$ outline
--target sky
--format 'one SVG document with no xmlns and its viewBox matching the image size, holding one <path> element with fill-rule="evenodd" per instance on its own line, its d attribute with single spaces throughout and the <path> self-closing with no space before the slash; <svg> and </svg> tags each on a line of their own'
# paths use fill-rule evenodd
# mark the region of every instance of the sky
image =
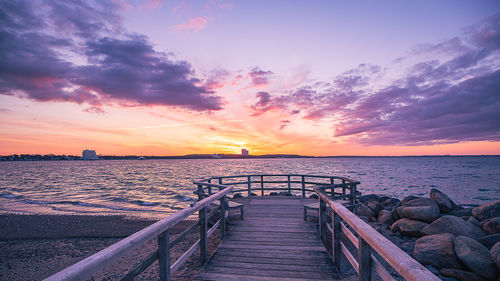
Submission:
<svg viewBox="0 0 500 281">
<path fill-rule="evenodd" d="M 92 149 L 103 155 L 178 155 L 208 153 L 238 153 L 245 147 L 253 154 L 295 154 L 321 156 L 352 155 L 459 155 L 500 154 L 500 2 L 496 0 L 460 1 L 238 1 L 226 0 L 184 1 L 138 0 L 84 1 L 43 0 L 9 1 L 0 0 L 0 156 L 18 153 L 79 155 L 83 149 Z"/>
</svg>

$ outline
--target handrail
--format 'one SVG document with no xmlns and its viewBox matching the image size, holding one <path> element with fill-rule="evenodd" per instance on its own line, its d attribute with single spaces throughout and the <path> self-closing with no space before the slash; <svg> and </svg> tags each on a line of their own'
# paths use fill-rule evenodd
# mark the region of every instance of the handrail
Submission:
<svg viewBox="0 0 500 281">
<path fill-rule="evenodd" d="M 332 259 L 340 270 L 340 256 L 342 252 L 348 259 L 360 276 L 359 280 L 368 280 L 372 279 L 371 273 L 373 268 L 383 280 L 394 280 L 378 260 L 372 253 L 375 252 L 379 255 L 399 273 L 406 280 L 414 281 L 429 280 L 436 281 L 441 280 L 423 266 L 354 214 L 341 204 L 334 201 L 321 187 L 316 187 L 315 191 L 319 198 L 319 232 L 322 240 L 326 241 L 325 235 L 327 230 L 332 233 Z M 344 243 L 339 239 L 342 231 L 358 250 L 358 258 L 356 261 L 353 256 L 347 249 Z M 332 208 L 332 226 L 328 227 L 326 214 L 327 212 L 326 203 Z M 341 219 L 357 233 L 357 237 L 339 220 Z"/>
<path fill-rule="evenodd" d="M 290 194 L 295 191 L 299 191 L 303 197 L 306 197 L 306 193 L 314 193 L 314 187 L 319 185 L 326 189 L 329 189 L 332 196 L 340 195 L 342 197 L 351 199 L 351 203 L 355 204 L 355 198 L 357 195 L 356 187 L 360 182 L 347 178 L 338 176 L 331 176 L 307 174 L 247 174 L 243 175 L 219 176 L 205 178 L 195 182 L 195 184 L 204 184 L 209 194 L 212 194 L 211 187 L 219 185 L 230 186 L 236 186 L 231 192 L 246 192 L 249 197 L 254 195 L 253 192 L 260 193 L 260 196 L 265 196 L 266 192 L 279 191 L 286 191 Z M 341 193 L 334 191 L 338 188 L 342 188 Z M 265 186 L 265 184 L 278 185 L 274 187 Z M 280 184 L 286 184 L 286 186 L 278 186 Z M 318 180 L 323 178 L 323 182 Z M 326 183 L 325 179 L 330 179 Z M 212 183 L 217 181 L 217 184 Z"/>
<path fill-rule="evenodd" d="M 125 255 L 131 252 L 156 237 L 158 237 L 159 241 L 160 275 L 162 280 L 169 280 L 172 268 L 181 266 L 177 262 L 170 268 L 169 247 L 168 230 L 181 221 L 200 210 L 200 236 L 204 235 L 205 241 L 199 241 L 189 250 L 191 255 L 197 249 L 196 244 L 206 247 L 206 239 L 215 229 L 220 224 L 223 228 L 225 233 L 225 217 L 224 204 L 220 204 L 222 212 L 222 218 L 209 230 L 206 229 L 206 222 L 207 218 L 206 211 L 206 207 L 216 200 L 223 200 L 226 195 L 232 191 L 233 187 L 229 187 L 220 185 L 221 190 L 218 192 L 197 202 L 193 205 L 167 217 L 145 228 L 77 263 L 45 279 L 46 281 L 67 280 L 86 280 L 96 273 Z M 205 185 L 208 183 L 200 183 Z M 201 233 L 202 228 L 204 233 Z"/>
</svg>

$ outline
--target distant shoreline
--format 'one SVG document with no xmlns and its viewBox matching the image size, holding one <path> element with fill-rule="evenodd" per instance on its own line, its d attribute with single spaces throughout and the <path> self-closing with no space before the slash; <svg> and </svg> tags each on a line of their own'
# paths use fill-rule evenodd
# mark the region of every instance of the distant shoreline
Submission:
<svg viewBox="0 0 500 281">
<path fill-rule="evenodd" d="M 79 156 L 67 155 L 39 155 L 17 154 L 12 155 L 6 155 L 4 156 L 0 155 L 0 161 L 87 161 L 110 160 L 149 160 L 170 159 L 269 159 L 280 158 L 284 159 L 289 158 L 315 158 L 319 159 L 326 158 L 412 158 L 435 157 L 499 157 L 500 155 L 413 155 L 391 156 L 369 156 L 355 155 L 351 156 L 347 155 L 331 156 L 312 156 L 288 154 L 277 154 L 255 155 L 243 156 L 239 154 L 218 154 L 217 158 L 210 154 L 194 154 L 178 156 L 148 156 L 128 155 L 122 156 L 102 155 L 97 159 L 93 160 L 83 159 Z"/>
</svg>

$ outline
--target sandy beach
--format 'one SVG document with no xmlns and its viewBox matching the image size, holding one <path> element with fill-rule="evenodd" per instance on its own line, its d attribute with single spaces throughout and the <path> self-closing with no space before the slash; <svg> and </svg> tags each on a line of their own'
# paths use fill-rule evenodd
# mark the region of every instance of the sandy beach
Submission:
<svg viewBox="0 0 500 281">
<path fill-rule="evenodd" d="M 53 215 L 0 214 L 0 280 L 41 280 L 115 243 L 129 235 L 144 228 L 156 221 L 146 219 L 121 216 Z M 157 240 L 153 240 L 124 257 L 94 276 L 94 280 L 116 280 L 157 248 Z M 196 274 L 200 268 L 197 253 L 173 276 L 173 280 L 191 280 Z M 176 259 L 198 239 L 198 233 L 190 235 L 171 250 L 172 260 Z M 157 261 L 135 280 L 150 280 L 159 278 Z M 173 237 L 192 224 L 195 221 L 182 221 L 170 231 Z M 209 240 L 209 251 L 212 252 L 221 238 L 217 232 Z"/>
</svg>

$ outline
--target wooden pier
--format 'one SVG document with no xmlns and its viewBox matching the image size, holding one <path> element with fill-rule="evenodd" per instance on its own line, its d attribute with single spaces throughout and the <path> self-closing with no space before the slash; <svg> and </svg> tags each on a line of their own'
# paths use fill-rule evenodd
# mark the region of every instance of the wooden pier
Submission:
<svg viewBox="0 0 500 281">
<path fill-rule="evenodd" d="M 245 219 L 237 222 L 209 260 L 197 277 L 197 280 L 338 280 L 338 274 L 330 258 L 317 233 L 317 224 L 303 220 L 303 204 L 318 201 L 296 197 L 286 197 L 278 199 L 270 197 L 252 199 L 248 200 L 245 206 Z"/>
<path fill-rule="evenodd" d="M 357 188 L 358 182 L 347 178 L 335 176 L 286 174 L 282 175 L 244 175 L 213 177 L 193 182 L 197 187 L 198 202 L 149 226 L 77 263 L 45 279 L 49 281 L 74 280 L 88 280 L 97 272 L 153 239 L 158 239 L 158 249 L 123 275 L 120 280 L 133 280 L 157 260 L 160 280 L 167 281 L 194 254 L 199 253 L 199 260 L 202 267 L 196 280 L 274 280 L 342 280 L 347 277 L 340 274 L 341 259 L 346 259 L 355 271 L 359 281 L 378 280 L 393 281 L 399 278 L 411 281 L 439 281 L 437 277 L 342 205 L 338 200 L 347 200 L 348 205 L 355 206 L 358 194 Z M 179 259 L 171 260 L 170 249 L 188 235 L 199 230 L 199 238 Z M 169 229 L 181 221 L 198 214 L 198 221 L 176 237 L 170 238 Z M 216 231 L 220 232 L 222 240 L 212 257 L 208 256 L 208 240 Z M 305 206 L 312 202 L 318 203 L 316 208 L 309 206 L 308 211 L 316 213 L 315 223 L 306 219 Z M 231 211 L 239 211 L 238 219 L 227 222 Z M 231 200 L 245 204 L 241 207 L 227 201 L 228 194 L 234 194 Z M 247 194 L 245 198 L 235 199 L 235 194 Z M 318 199 L 307 199 L 314 193 Z M 278 192 L 290 196 L 280 197 Z"/>
</svg>

